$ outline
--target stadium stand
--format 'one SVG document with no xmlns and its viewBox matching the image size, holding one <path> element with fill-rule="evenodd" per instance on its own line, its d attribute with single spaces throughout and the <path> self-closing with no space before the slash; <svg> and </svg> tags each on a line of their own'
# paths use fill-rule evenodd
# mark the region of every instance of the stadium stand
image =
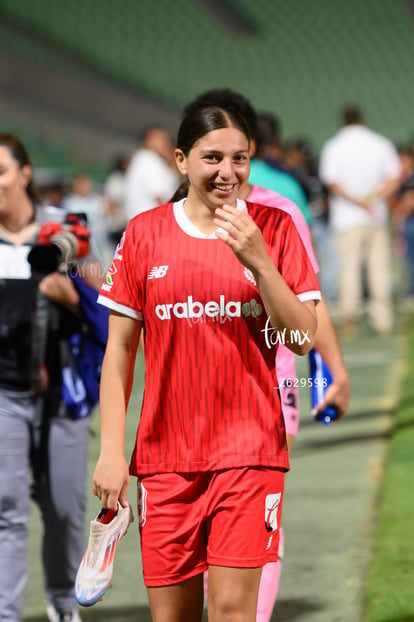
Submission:
<svg viewBox="0 0 414 622">
<path fill-rule="evenodd" d="M 345 102 L 355 101 L 364 109 L 372 127 L 381 131 L 398 143 L 414 130 L 412 111 L 414 105 L 413 76 L 414 39 L 413 35 L 414 15 L 412 5 L 404 0 L 346 0 L 288 0 L 220 0 L 141 0 L 137 2 L 121 0 L 18 0 L 0 0 L 0 45 L 39 62 L 59 67 L 65 72 L 76 72 L 77 67 L 160 103 L 178 112 L 186 102 L 205 89 L 227 86 L 245 93 L 258 108 L 276 113 L 283 120 L 284 134 L 309 136 L 317 148 L 337 129 L 337 113 Z"/>
</svg>

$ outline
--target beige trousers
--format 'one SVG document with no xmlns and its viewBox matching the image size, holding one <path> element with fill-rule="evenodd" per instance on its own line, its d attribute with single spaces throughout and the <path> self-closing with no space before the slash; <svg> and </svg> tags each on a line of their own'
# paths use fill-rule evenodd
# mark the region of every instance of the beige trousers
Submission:
<svg viewBox="0 0 414 622">
<path fill-rule="evenodd" d="M 391 329 L 393 317 L 392 302 L 392 286 L 391 269 L 392 261 L 389 234 L 386 226 L 369 226 L 356 228 L 336 234 L 337 247 L 340 265 L 339 302 L 339 311 L 342 322 L 355 321 L 362 311 L 362 271 L 365 266 L 369 297 L 368 310 L 373 328 L 379 331 L 387 331 Z"/>
</svg>

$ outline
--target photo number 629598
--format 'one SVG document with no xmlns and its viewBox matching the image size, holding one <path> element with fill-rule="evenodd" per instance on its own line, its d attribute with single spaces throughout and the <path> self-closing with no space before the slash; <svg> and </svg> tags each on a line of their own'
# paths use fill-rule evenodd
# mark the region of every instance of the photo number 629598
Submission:
<svg viewBox="0 0 414 622">
<path fill-rule="evenodd" d="M 322 387 L 326 388 L 328 385 L 328 379 L 325 377 L 318 378 L 304 377 L 299 378 L 297 377 L 278 377 L 278 384 L 277 388 L 291 388 L 295 387 L 300 388 L 309 388 L 316 387 L 320 388 Z"/>
</svg>

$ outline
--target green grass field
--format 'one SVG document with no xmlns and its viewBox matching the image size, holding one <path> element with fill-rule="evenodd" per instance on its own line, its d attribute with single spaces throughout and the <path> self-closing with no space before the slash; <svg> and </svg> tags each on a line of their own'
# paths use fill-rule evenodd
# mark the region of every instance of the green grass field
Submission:
<svg viewBox="0 0 414 622">
<path fill-rule="evenodd" d="M 312 421 L 308 408 L 309 395 L 301 393 L 301 419 L 300 430 L 291 460 L 291 471 L 288 476 L 284 510 L 286 553 L 278 601 L 271 621 L 282 622 L 414 622 L 413 576 L 414 546 L 411 538 L 414 500 L 412 480 L 414 453 L 414 322 L 401 317 L 394 335 L 379 339 L 362 331 L 357 340 L 343 342 L 345 358 L 352 380 L 352 394 L 349 412 L 342 422 L 325 427 Z M 121 542 L 116 556 L 113 587 L 95 607 L 80 611 L 84 622 L 150 622 L 150 617 L 142 577 L 136 520 Z M 34 507 L 30 528 L 30 571 L 25 601 L 24 622 L 46 622 L 39 553 L 41 530 L 38 512 Z M 127 452 L 131 450 L 135 436 L 144 378 L 143 359 L 138 355 L 135 386 L 127 419 Z M 100 507 L 90 492 L 92 474 L 99 450 L 97 412 L 91 422 L 88 517 L 92 518 Z M 133 479 L 129 492 L 130 503 L 135 509 L 136 497 Z M 298 362 L 299 375 L 307 375 L 306 362 L 302 358 Z"/>
<path fill-rule="evenodd" d="M 414 618 L 414 440 L 414 319 L 408 323 L 407 337 L 409 346 L 406 361 L 406 371 L 402 384 L 400 397 L 394 418 L 386 466 L 386 472 L 381 491 L 379 506 L 378 525 L 372 561 L 369 567 L 364 592 L 364 609 L 363 622 L 412 622 Z"/>
</svg>

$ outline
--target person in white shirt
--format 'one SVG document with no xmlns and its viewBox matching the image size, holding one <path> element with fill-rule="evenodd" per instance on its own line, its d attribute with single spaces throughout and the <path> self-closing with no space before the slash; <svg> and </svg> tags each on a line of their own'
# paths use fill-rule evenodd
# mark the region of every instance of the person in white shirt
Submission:
<svg viewBox="0 0 414 622">
<path fill-rule="evenodd" d="M 80 172 L 73 178 L 71 192 L 62 199 L 62 207 L 69 213 L 84 213 L 87 218 L 87 225 L 92 235 L 91 243 L 95 257 L 100 261 L 103 266 L 110 265 L 113 253 L 108 239 L 109 225 L 109 220 L 106 214 L 104 198 L 100 190 L 96 188 L 95 184 L 91 176 L 88 172 Z"/>
<path fill-rule="evenodd" d="M 330 225 L 335 235 L 340 261 L 339 310 L 342 326 L 346 330 L 353 333 L 361 310 L 362 292 L 362 269 L 365 268 L 369 293 L 369 313 L 373 329 L 378 333 L 387 333 L 392 329 L 393 317 L 391 292 L 391 253 L 388 226 L 388 212 L 387 199 L 399 186 L 400 164 L 397 151 L 392 142 L 365 126 L 360 110 L 354 106 L 347 106 L 342 113 L 343 126 L 335 136 L 326 142 L 321 151 L 319 170 L 320 178 L 330 191 Z"/>
<path fill-rule="evenodd" d="M 125 153 L 115 157 L 112 163 L 103 187 L 103 191 L 105 202 L 105 210 L 108 220 L 108 235 L 112 249 L 112 256 L 117 245 L 121 238 L 127 223 L 127 219 L 125 207 L 125 184 L 126 172 L 128 168 L 131 157 L 129 153 Z"/>
<path fill-rule="evenodd" d="M 174 150 L 170 135 L 166 130 L 158 126 L 150 126 L 143 131 L 140 147 L 133 155 L 126 173 L 125 184 L 125 207 L 128 220 L 139 213 L 147 211 L 158 205 L 165 203 L 173 194 L 179 184 L 180 180 L 173 158 Z"/>
</svg>

